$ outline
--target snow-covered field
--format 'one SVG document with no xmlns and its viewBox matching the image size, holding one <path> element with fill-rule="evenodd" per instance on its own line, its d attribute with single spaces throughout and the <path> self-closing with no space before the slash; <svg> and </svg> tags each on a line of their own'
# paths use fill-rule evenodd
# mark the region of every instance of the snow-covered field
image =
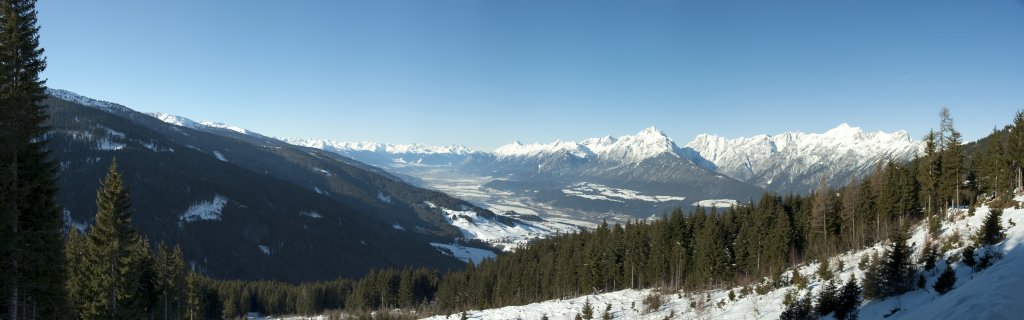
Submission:
<svg viewBox="0 0 1024 320">
<path fill-rule="evenodd" d="M 511 251 L 532 239 L 545 237 L 560 231 L 566 232 L 562 229 L 554 229 L 542 224 L 529 221 L 521 221 L 510 225 L 481 216 L 474 211 L 463 208 L 456 210 L 445 208 L 441 208 L 430 202 L 423 203 L 432 208 L 439 208 L 443 213 L 445 218 L 448 223 L 459 228 L 465 239 L 474 239 L 486 242 L 505 251 Z"/>
<path fill-rule="evenodd" d="M 567 189 L 563 189 L 562 192 L 567 195 L 580 197 L 590 199 L 617 202 L 623 202 L 626 200 L 637 200 L 651 202 L 656 202 L 679 201 L 685 200 L 686 197 L 657 195 L 646 195 L 634 190 L 608 187 L 600 184 L 583 182 L 571 185 Z"/>
<path fill-rule="evenodd" d="M 478 264 L 486 259 L 493 259 L 497 256 L 494 252 L 487 250 L 464 246 L 456 244 L 430 243 L 434 247 L 449 253 L 453 256 L 465 262 L 471 262 Z"/>
<path fill-rule="evenodd" d="M 1006 234 L 1006 240 L 990 249 L 1002 254 L 1003 258 L 987 269 L 975 273 L 961 262 L 953 264 L 958 277 L 954 289 L 942 297 L 931 289 L 940 272 L 945 266 L 945 259 L 939 259 L 934 272 L 926 272 L 927 290 L 919 289 L 900 296 L 879 300 L 865 301 L 859 309 L 860 319 L 881 319 L 898 308 L 888 319 L 1021 319 L 1024 314 L 1024 257 L 1024 248 L 1019 248 L 1024 238 L 1024 209 L 1005 209 L 1002 218 L 1002 225 Z M 804 293 L 791 286 L 774 290 L 762 295 L 754 293 L 730 301 L 728 297 L 730 290 L 739 296 L 740 288 L 719 289 L 701 293 L 674 292 L 662 296 L 665 302 L 658 310 L 645 312 L 642 300 L 655 290 L 626 290 L 561 300 L 552 300 L 521 306 L 513 306 L 495 309 L 467 311 L 468 319 L 539 319 L 544 316 L 554 319 L 572 319 L 581 312 L 585 301 L 589 300 L 598 318 L 610 304 L 610 315 L 616 319 L 661 319 L 671 316 L 676 319 L 777 319 L 784 308 L 782 302 L 787 292 Z M 988 207 L 983 206 L 971 217 L 964 210 L 953 213 L 954 221 L 945 223 L 941 233 L 941 238 L 960 237 L 962 245 L 968 243 L 988 213 Z M 878 244 L 872 247 L 838 256 L 831 264 L 835 269 L 839 264 L 836 259 L 841 260 L 844 268 L 835 273 L 837 279 L 848 279 L 851 274 L 863 279 L 863 272 L 858 267 L 859 258 L 875 251 L 881 253 L 885 246 Z M 800 267 L 799 272 L 810 280 L 807 290 L 816 292 L 823 284 L 815 275 L 818 263 L 810 263 Z M 921 226 L 912 230 L 910 241 L 919 255 L 927 230 Z M 960 254 L 960 247 L 942 253 L 944 258 Z M 437 316 L 427 319 L 458 319 L 460 315 L 456 314 L 449 317 Z M 977 249 L 976 253 L 979 257 L 986 249 Z M 1024 201 L 1024 197 L 1017 197 L 1017 201 Z"/>
<path fill-rule="evenodd" d="M 471 212 L 460 214 L 461 210 L 444 209 L 449 222 L 461 229 L 466 239 L 478 239 L 492 244 L 505 250 L 509 250 L 532 239 L 545 237 L 557 233 L 576 232 L 580 227 L 589 228 L 597 227 L 594 223 L 574 219 L 575 212 L 565 212 L 549 206 L 532 202 L 528 198 L 508 192 L 482 186 L 494 178 L 460 173 L 443 167 L 416 166 L 418 167 L 407 167 L 402 172 L 416 177 L 429 187 L 467 201 L 500 215 L 513 212 L 517 215 L 536 216 L 541 221 L 525 220 L 519 224 L 510 226 L 484 219 Z"/>
<path fill-rule="evenodd" d="M 729 208 L 737 205 L 739 203 L 735 200 L 729 199 L 711 199 L 709 200 L 701 200 L 692 204 L 695 206 L 699 206 L 707 208 L 711 207 L 724 208 Z"/>
</svg>

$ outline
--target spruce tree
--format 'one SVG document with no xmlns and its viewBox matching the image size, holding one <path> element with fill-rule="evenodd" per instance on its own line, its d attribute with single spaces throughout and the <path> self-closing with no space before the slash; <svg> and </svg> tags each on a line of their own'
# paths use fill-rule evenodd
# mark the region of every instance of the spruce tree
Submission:
<svg viewBox="0 0 1024 320">
<path fill-rule="evenodd" d="M 940 275 L 933 287 L 938 294 L 943 295 L 953 289 L 956 281 L 956 275 L 950 264 L 946 264 L 944 271 Z"/>
<path fill-rule="evenodd" d="M 858 309 L 862 300 L 861 299 L 861 294 L 862 290 L 855 277 L 852 275 L 840 290 L 837 300 L 837 304 L 834 313 L 835 318 L 841 320 L 854 320 L 858 318 Z"/>
<path fill-rule="evenodd" d="M 832 280 L 827 280 L 819 292 L 815 302 L 815 312 L 820 316 L 825 316 L 835 311 L 838 303 L 838 289 Z"/>
<path fill-rule="evenodd" d="M 1012 126 L 1010 127 L 1006 150 L 1011 166 L 1013 178 L 1012 188 L 1019 189 L 1024 188 L 1024 110 L 1018 110 L 1014 118 Z"/>
<path fill-rule="evenodd" d="M 90 229 L 85 242 L 85 256 L 72 258 L 81 261 L 79 276 L 84 286 L 71 295 L 76 298 L 75 304 L 82 319 L 135 319 L 147 317 L 147 308 L 153 301 L 153 281 L 156 276 L 152 267 L 154 263 L 147 242 L 139 236 L 131 223 L 133 213 L 128 191 L 118 171 L 115 159 L 111 165 L 100 189 L 97 193 L 97 207 L 96 224 Z"/>
<path fill-rule="evenodd" d="M 976 265 L 977 261 L 975 258 L 975 248 L 972 246 L 966 246 L 962 251 L 962 256 L 964 264 L 972 268 Z"/>
<path fill-rule="evenodd" d="M 593 319 L 593 308 L 590 302 L 589 298 L 587 298 L 583 306 L 581 311 L 581 315 L 583 319 L 589 320 Z"/>
<path fill-rule="evenodd" d="M 1 0 L 0 5 L 0 129 L 0 145 L 4 146 L 0 154 L 0 260 L 0 307 L 0 318 L 18 319 L 20 315 L 30 315 L 40 318 L 61 318 L 66 314 L 65 269 L 61 211 L 56 203 L 57 188 L 55 182 L 56 166 L 48 157 L 43 124 L 47 117 L 42 103 L 45 98 L 45 81 L 39 78 L 46 65 L 43 49 L 39 45 L 38 27 L 34 0 Z"/>
<path fill-rule="evenodd" d="M 805 296 L 798 299 L 786 307 L 784 311 L 780 315 L 780 320 L 803 320 L 818 319 L 817 314 L 816 314 L 809 296 Z"/>
<path fill-rule="evenodd" d="M 977 236 L 979 245 L 993 245 L 1001 242 L 1003 237 L 1001 223 L 1002 209 L 993 207 L 989 211 Z"/>
</svg>

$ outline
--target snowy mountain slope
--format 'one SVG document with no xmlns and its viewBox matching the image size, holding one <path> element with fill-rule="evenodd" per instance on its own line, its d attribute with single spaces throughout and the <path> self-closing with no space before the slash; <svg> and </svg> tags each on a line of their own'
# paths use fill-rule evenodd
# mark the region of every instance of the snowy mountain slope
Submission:
<svg viewBox="0 0 1024 320">
<path fill-rule="evenodd" d="M 53 157 L 59 164 L 60 203 L 65 209 L 66 222 L 73 227 L 88 227 L 95 212 L 95 191 L 112 157 L 116 156 L 132 194 L 137 215 L 134 221 L 140 232 L 154 243 L 162 241 L 181 245 L 186 259 L 198 270 L 215 277 L 241 279 L 275 279 L 294 282 L 359 276 L 373 268 L 412 266 L 447 268 L 463 266 L 459 261 L 436 251 L 430 242 L 450 243 L 462 235 L 457 228 L 443 221 L 440 212 L 410 205 L 427 200 L 453 208 L 463 205 L 488 212 L 437 191 L 414 187 L 379 169 L 328 152 L 294 146 L 250 132 L 200 125 L 198 129 L 176 124 L 111 103 L 100 107 L 78 103 L 92 101 L 75 94 L 71 101 L 55 96 L 46 101 L 50 115 L 48 136 Z M 401 224 L 406 230 L 392 229 L 393 224 Z M 321 259 L 328 255 L 339 259 Z"/>
<path fill-rule="evenodd" d="M 1024 312 L 1024 297 L 1020 291 L 1024 285 L 1024 217 L 1024 209 L 1004 209 L 1002 223 L 1007 239 L 990 248 L 1004 257 L 986 270 L 975 272 L 961 262 L 953 263 L 958 277 L 953 290 L 940 296 L 931 289 L 940 272 L 925 272 L 927 290 L 920 289 L 882 300 L 863 301 L 859 309 L 859 318 L 865 319 L 1019 319 Z M 614 319 L 663 319 L 669 317 L 680 319 L 777 319 L 784 309 L 783 300 L 787 293 L 818 292 L 824 283 L 815 274 L 818 264 L 810 263 L 798 269 L 802 276 L 810 280 L 807 289 L 801 290 L 793 286 L 786 286 L 772 290 L 762 295 L 757 293 L 741 294 L 742 287 L 717 289 L 701 293 L 673 293 L 661 296 L 665 302 L 655 310 L 645 313 L 643 300 L 656 292 L 652 289 L 640 290 L 625 290 L 567 299 L 546 301 L 533 304 L 467 312 L 468 319 L 538 319 L 544 316 L 554 319 L 572 319 L 582 312 L 584 303 L 589 299 L 596 317 L 600 317 L 606 305 L 611 305 L 610 314 Z M 942 238 L 960 237 L 961 246 L 976 232 L 990 209 L 982 205 L 972 217 L 963 210 L 954 213 L 954 221 L 944 223 L 941 233 Z M 852 274 L 863 280 L 864 272 L 858 268 L 858 262 L 863 256 L 882 251 L 885 246 L 878 244 L 869 248 L 833 257 L 833 268 L 842 260 L 843 270 L 834 270 L 837 279 L 847 280 Z M 923 225 L 913 229 L 909 243 L 918 245 L 915 249 L 918 255 L 927 232 Z M 943 258 L 959 255 L 963 247 L 956 247 L 942 254 Z M 460 313 L 450 316 L 435 316 L 427 319 L 459 319 Z M 939 259 L 937 271 L 945 267 L 945 259 Z M 735 300 L 728 298 L 730 291 L 738 296 Z M 980 249 L 975 253 L 980 257 L 985 249 Z M 1016 201 L 1024 201 L 1024 197 L 1017 197 Z M 828 316 L 821 319 L 832 319 Z"/>
<path fill-rule="evenodd" d="M 763 135 L 746 138 L 726 139 L 719 136 L 704 134 L 698 136 L 686 145 L 705 159 L 714 164 L 716 171 L 737 179 L 779 192 L 805 192 L 818 185 L 818 176 L 824 174 L 830 183 L 837 186 L 847 183 L 850 178 L 862 176 L 874 169 L 877 164 L 889 160 L 900 162 L 907 162 L 923 151 L 923 143 L 913 140 L 904 130 L 892 133 L 878 132 L 865 132 L 861 129 L 844 123 L 822 134 L 789 132 L 773 136 Z"/>
</svg>

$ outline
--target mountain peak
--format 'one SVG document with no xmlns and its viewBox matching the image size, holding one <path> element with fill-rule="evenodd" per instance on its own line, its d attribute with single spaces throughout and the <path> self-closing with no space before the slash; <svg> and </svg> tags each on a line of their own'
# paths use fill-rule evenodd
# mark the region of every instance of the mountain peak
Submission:
<svg viewBox="0 0 1024 320">
<path fill-rule="evenodd" d="M 863 133 L 863 129 L 859 127 L 855 127 L 851 126 L 847 123 L 844 122 L 836 127 L 825 132 L 824 135 L 829 136 L 855 136 Z"/>
</svg>

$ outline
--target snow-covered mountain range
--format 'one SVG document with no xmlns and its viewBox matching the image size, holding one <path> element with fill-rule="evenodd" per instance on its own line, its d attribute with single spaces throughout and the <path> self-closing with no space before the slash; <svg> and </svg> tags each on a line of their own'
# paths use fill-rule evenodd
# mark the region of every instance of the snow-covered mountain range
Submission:
<svg viewBox="0 0 1024 320">
<path fill-rule="evenodd" d="M 752 137 L 729 139 L 711 134 L 700 134 L 681 148 L 663 131 L 653 127 L 644 129 L 637 134 L 618 137 L 607 136 L 576 141 L 557 140 L 550 143 L 535 143 L 525 144 L 518 141 L 500 147 L 490 152 L 482 152 L 459 146 L 432 147 L 420 145 L 392 145 L 366 142 L 354 143 L 321 140 L 287 139 L 290 143 L 342 153 L 358 160 L 386 166 L 393 164 L 460 164 L 504 173 L 570 175 L 580 174 L 579 169 L 586 163 L 602 163 L 601 169 L 629 167 L 635 168 L 644 161 L 664 156 L 685 161 L 711 172 L 720 174 L 767 190 L 781 192 L 806 192 L 817 186 L 820 176 L 824 175 L 831 185 L 842 185 L 852 178 L 862 176 L 869 172 L 878 164 L 889 160 L 899 162 L 909 161 L 922 151 L 923 144 L 911 138 L 906 131 L 886 132 L 866 132 L 862 129 L 845 123 L 823 133 L 788 132 L 771 136 L 765 134 Z M 586 173 L 600 175 L 595 168 L 589 168 Z M 444 158 L 443 162 L 422 160 Z"/>
<path fill-rule="evenodd" d="M 773 191 L 786 192 L 790 191 L 803 192 L 817 185 L 820 176 L 824 175 L 832 185 L 844 185 L 850 178 L 862 176 L 879 164 L 890 160 L 898 162 L 910 161 L 923 150 L 923 143 L 913 140 L 904 130 L 891 133 L 881 132 L 866 132 L 860 128 L 844 123 L 822 134 L 795 132 L 788 132 L 772 136 L 762 135 L 746 138 L 729 139 L 703 133 L 687 144 L 689 148 L 714 165 L 714 170 L 729 176 Z"/>
</svg>

